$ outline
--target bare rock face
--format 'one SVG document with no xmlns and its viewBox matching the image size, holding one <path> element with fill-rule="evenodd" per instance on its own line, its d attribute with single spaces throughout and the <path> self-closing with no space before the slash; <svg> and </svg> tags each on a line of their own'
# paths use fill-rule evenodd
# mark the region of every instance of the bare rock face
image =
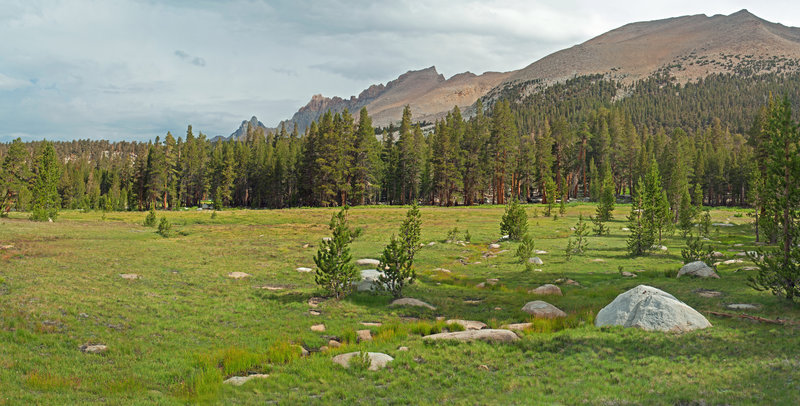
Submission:
<svg viewBox="0 0 800 406">
<path fill-rule="evenodd" d="M 684 275 L 688 275 L 697 277 L 706 278 L 710 277 L 719 279 L 719 277 L 714 270 L 702 261 L 696 261 L 685 265 L 680 269 L 677 275 L 678 279 L 679 278 Z"/>
<path fill-rule="evenodd" d="M 409 306 L 424 307 L 433 310 L 437 309 L 435 307 L 427 303 L 417 299 L 411 298 L 400 298 L 402 299 L 397 299 L 392 302 L 389 306 Z"/>
<path fill-rule="evenodd" d="M 423 339 L 435 341 L 440 340 L 452 340 L 464 342 L 478 341 L 482 341 L 494 343 L 501 343 L 517 341 L 519 338 L 515 333 L 509 330 L 499 329 L 483 329 L 481 330 L 468 330 L 456 332 L 442 333 L 425 336 Z"/>
<path fill-rule="evenodd" d="M 528 293 L 539 295 L 553 295 L 562 296 L 562 291 L 558 286 L 551 284 L 546 284 L 533 289 L 528 291 Z"/>
<path fill-rule="evenodd" d="M 485 323 L 478 321 L 467 320 L 455 319 L 451 319 L 446 321 L 446 323 L 451 324 L 457 324 L 462 326 L 466 330 L 479 330 L 484 329 L 488 327 Z"/>
<path fill-rule="evenodd" d="M 566 313 L 554 306 L 548 303 L 543 301 L 538 300 L 526 303 L 522 310 L 523 311 L 534 316 L 538 318 L 550 318 L 567 317 Z"/>
<path fill-rule="evenodd" d="M 707 319 L 694 309 L 664 291 L 645 285 L 640 285 L 619 295 L 608 305 L 599 311 L 595 319 L 595 326 L 617 325 L 627 327 L 636 327 L 649 331 L 682 332 L 711 327 Z"/>
<path fill-rule="evenodd" d="M 349 368 L 351 360 L 355 357 L 364 354 L 369 360 L 370 364 L 367 370 L 376 371 L 386 367 L 388 363 L 394 360 L 394 358 L 384 353 L 370 352 L 365 353 L 353 352 L 338 355 L 332 358 L 333 362 L 347 368 Z"/>
</svg>

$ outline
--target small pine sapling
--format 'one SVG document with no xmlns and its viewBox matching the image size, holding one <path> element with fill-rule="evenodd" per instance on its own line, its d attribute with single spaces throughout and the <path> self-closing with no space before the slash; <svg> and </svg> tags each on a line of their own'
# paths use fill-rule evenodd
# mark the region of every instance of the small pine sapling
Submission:
<svg viewBox="0 0 800 406">
<path fill-rule="evenodd" d="M 158 234 L 165 238 L 169 238 L 171 235 L 171 223 L 168 221 L 166 217 L 162 217 L 159 223 L 158 228 Z"/>
<path fill-rule="evenodd" d="M 317 267 L 315 278 L 316 283 L 337 299 L 341 299 L 351 292 L 353 283 L 358 279 L 358 270 L 351 262 L 351 257 L 349 245 L 353 238 L 352 231 L 348 225 L 347 215 L 348 207 L 346 206 L 340 212 L 332 216 L 329 227 L 333 235 L 330 239 L 323 239 L 317 252 L 313 259 Z"/>
<path fill-rule="evenodd" d="M 151 208 L 143 223 L 143 226 L 148 227 L 155 227 L 156 225 L 157 218 L 155 210 L 152 206 Z"/>
<path fill-rule="evenodd" d="M 514 241 L 520 241 L 522 237 L 526 234 L 528 229 L 527 220 L 527 215 L 524 208 L 520 205 L 517 200 L 513 200 L 505 207 L 505 212 L 502 218 L 500 227 L 501 235 L 508 235 L 509 240 Z"/>
</svg>

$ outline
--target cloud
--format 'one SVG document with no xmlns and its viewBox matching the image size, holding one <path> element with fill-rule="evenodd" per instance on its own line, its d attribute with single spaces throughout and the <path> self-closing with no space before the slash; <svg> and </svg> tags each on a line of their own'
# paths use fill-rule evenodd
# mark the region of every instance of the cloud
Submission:
<svg viewBox="0 0 800 406">
<path fill-rule="evenodd" d="M 194 57 L 186 52 L 181 50 L 175 50 L 173 54 L 180 59 L 188 62 L 195 66 L 202 67 L 206 67 L 206 62 L 204 58 L 200 57 Z"/>
<path fill-rule="evenodd" d="M 7 91 L 14 90 L 30 86 L 33 84 L 29 81 L 27 81 L 10 77 L 0 72 L 0 91 Z"/>
</svg>

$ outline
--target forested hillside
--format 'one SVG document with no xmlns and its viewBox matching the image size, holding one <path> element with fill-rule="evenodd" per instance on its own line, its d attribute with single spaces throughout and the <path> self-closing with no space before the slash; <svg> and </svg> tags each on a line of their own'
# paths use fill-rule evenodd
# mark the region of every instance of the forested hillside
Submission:
<svg viewBox="0 0 800 406">
<path fill-rule="evenodd" d="M 61 207 L 114 210 L 172 209 L 195 206 L 212 199 L 217 207 L 227 206 L 260 208 L 376 204 L 410 204 L 469 205 L 479 203 L 503 203 L 512 198 L 522 200 L 597 197 L 600 175 L 607 168 L 612 173 L 617 195 L 629 194 L 653 156 L 657 159 L 673 209 L 679 210 L 681 194 L 687 189 L 710 205 L 744 205 L 758 158 L 760 127 L 770 96 L 788 95 L 798 105 L 800 74 L 773 74 L 749 76 L 719 75 L 681 85 L 664 74 L 627 86 L 595 76 L 580 77 L 543 89 L 523 98 L 510 87 L 502 99 L 485 109 L 479 100 L 476 115 L 466 120 L 457 108 L 427 131 L 414 124 L 411 109 L 404 110 L 402 124 L 377 136 L 365 108 L 356 117 L 347 112 L 326 114 L 300 134 L 284 127 L 275 133 L 264 133 L 264 128 L 249 128 L 244 140 L 212 143 L 189 126 L 184 136 L 167 135 L 148 143 L 80 140 L 53 143 L 62 169 L 58 189 Z M 4 210 L 28 210 L 42 142 L 28 143 L 17 142 L 0 145 L 2 206 Z"/>
</svg>

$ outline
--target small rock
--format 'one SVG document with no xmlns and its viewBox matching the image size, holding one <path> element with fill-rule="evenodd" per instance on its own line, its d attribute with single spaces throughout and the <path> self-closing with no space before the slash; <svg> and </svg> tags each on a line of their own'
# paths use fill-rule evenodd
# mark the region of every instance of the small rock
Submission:
<svg viewBox="0 0 800 406">
<path fill-rule="evenodd" d="M 741 247 L 745 245 L 741 243 L 737 243 L 737 244 L 732 245 L 735 247 Z"/>
<path fill-rule="evenodd" d="M 310 244 L 306 243 L 304 244 L 303 244 L 302 248 L 306 249 L 310 247 Z"/>
<path fill-rule="evenodd" d="M 409 351 L 409 348 L 405 346 L 401 346 L 396 350 L 400 352 L 405 352 Z"/>
<path fill-rule="evenodd" d="M 706 278 L 710 277 L 719 279 L 719 275 L 717 275 L 713 268 L 710 267 L 701 261 L 695 261 L 685 265 L 681 267 L 677 275 L 678 279 L 683 275 L 687 275 L 699 277 Z"/>
<path fill-rule="evenodd" d="M 341 345 L 342 344 L 338 341 L 331 339 L 328 343 L 329 348 L 339 348 Z"/>
<path fill-rule="evenodd" d="M 105 353 L 108 349 L 106 345 L 99 344 L 93 345 L 83 344 L 85 345 L 79 346 L 80 350 L 84 353 L 91 354 L 100 354 Z"/>
<path fill-rule="evenodd" d="M 533 269 L 533 272 L 543 272 L 543 270 L 541 269 L 536 268 L 538 269 Z"/>
<path fill-rule="evenodd" d="M 712 223 L 712 226 L 721 227 L 730 227 L 734 226 L 734 224 L 728 223 Z"/>
<path fill-rule="evenodd" d="M 500 244 L 492 243 L 494 244 L 489 244 L 488 247 L 490 249 L 499 249 L 501 248 Z"/>
<path fill-rule="evenodd" d="M 353 284 L 357 286 L 356 287 L 357 291 L 373 291 L 378 290 L 381 284 L 380 281 L 380 277 L 385 275 L 385 273 L 374 269 L 368 269 L 360 271 L 361 279 Z"/>
<path fill-rule="evenodd" d="M 357 337 L 358 342 L 371 341 L 372 339 L 371 331 L 369 329 L 365 329 L 363 330 L 358 330 L 356 331 Z"/>
<path fill-rule="evenodd" d="M 309 309 L 309 314 L 314 315 L 312 316 L 317 316 L 321 315 L 321 312 L 316 310 L 312 310 L 314 309 L 310 310 Z"/>
<path fill-rule="evenodd" d="M 724 257 L 724 255 L 723 253 L 718 251 L 713 251 L 715 252 L 712 252 L 711 256 L 715 258 L 719 258 Z"/>
<path fill-rule="evenodd" d="M 603 259 L 598 258 L 590 260 L 590 262 L 601 263 L 607 262 Z"/>
<path fill-rule="evenodd" d="M 499 329 L 483 329 L 481 330 L 471 330 L 434 334 L 423 337 L 424 340 L 431 340 L 435 341 L 440 340 L 452 340 L 464 342 L 469 342 L 479 340 L 489 342 L 511 342 L 516 341 L 520 338 L 516 334 L 509 330 Z"/>
<path fill-rule="evenodd" d="M 529 322 L 525 322 L 523 323 L 515 323 L 503 326 L 503 328 L 514 331 L 520 331 L 532 327 L 533 324 Z"/>
<path fill-rule="evenodd" d="M 414 298 L 400 298 L 402 299 L 397 299 L 392 302 L 389 306 L 409 306 L 424 307 L 433 310 L 437 309 L 435 307 L 429 304 Z"/>
<path fill-rule="evenodd" d="M 356 261 L 356 265 L 361 266 L 373 266 L 377 267 L 380 263 L 380 261 L 376 259 L 363 258 L 365 259 L 360 259 Z"/>
<path fill-rule="evenodd" d="M 449 274 L 451 271 L 447 269 L 443 268 L 435 268 L 434 271 L 445 273 Z"/>
<path fill-rule="evenodd" d="M 367 370 L 376 371 L 385 367 L 390 362 L 395 359 L 390 356 L 383 353 L 369 352 L 365 353 L 355 352 L 341 354 L 332 358 L 332 361 L 348 369 L 351 359 L 362 354 L 369 358 L 370 364 Z"/>
<path fill-rule="evenodd" d="M 526 303 L 521 310 L 538 318 L 550 318 L 567 317 L 566 313 L 554 306 L 546 302 L 537 300 Z"/>
<path fill-rule="evenodd" d="M 451 319 L 446 321 L 447 324 L 457 324 L 462 326 L 466 330 L 479 330 L 484 329 L 488 327 L 485 323 L 478 321 L 465 320 L 457 319 Z"/>
<path fill-rule="evenodd" d="M 264 285 L 257 288 L 261 289 L 273 291 L 279 291 L 284 289 L 283 287 L 270 285 Z"/>
<path fill-rule="evenodd" d="M 86 313 L 79 313 L 79 315 L 78 316 L 82 318 L 87 318 L 90 316 Z"/>
<path fill-rule="evenodd" d="M 316 307 L 321 303 L 325 301 L 325 298 L 319 297 L 312 297 L 307 301 L 308 305 L 312 307 Z"/>
<path fill-rule="evenodd" d="M 738 252 L 734 255 L 742 257 L 746 257 L 747 255 L 747 253 L 745 252 Z"/>
<path fill-rule="evenodd" d="M 745 262 L 744 261 L 740 259 L 730 259 L 732 260 L 727 260 L 722 262 L 722 264 L 727 265 L 741 263 Z"/>
<path fill-rule="evenodd" d="M 309 351 L 305 348 L 301 346 L 300 345 L 301 355 L 302 356 L 309 356 Z"/>
<path fill-rule="evenodd" d="M 432 246 L 436 245 L 436 242 L 434 241 L 432 241 L 427 244 L 429 247 Z"/>
<path fill-rule="evenodd" d="M 756 310 L 760 307 L 759 306 L 752 304 L 729 304 L 725 306 L 727 307 L 726 308 L 734 310 Z"/>
<path fill-rule="evenodd" d="M 500 311 L 503 309 L 500 307 L 495 307 L 494 310 L 496 311 Z"/>
<path fill-rule="evenodd" d="M 296 270 L 297 272 L 304 273 L 308 273 L 313 271 L 313 269 L 312 268 L 304 267 L 297 267 Z"/>
<path fill-rule="evenodd" d="M 324 352 L 329 350 L 329 347 L 325 345 L 324 345 L 319 348 L 319 352 Z"/>
<path fill-rule="evenodd" d="M 531 294 L 542 295 L 555 295 L 562 296 L 562 291 L 558 286 L 551 284 L 546 284 L 533 289 L 527 292 Z"/>
<path fill-rule="evenodd" d="M 534 254 L 539 255 L 547 254 L 549 252 L 542 250 L 534 250 Z"/>
<path fill-rule="evenodd" d="M 236 376 L 229 378 L 222 383 L 236 386 L 240 386 L 249 381 L 253 379 L 262 379 L 270 377 L 266 374 L 252 374 L 254 375 L 242 376 Z"/>
<path fill-rule="evenodd" d="M 492 285 L 497 285 L 495 284 L 499 283 L 499 279 L 497 278 L 490 278 L 486 280 L 486 283 Z"/>
<path fill-rule="evenodd" d="M 489 367 L 486 365 L 482 365 L 484 364 L 480 365 L 479 365 L 478 369 L 485 370 L 485 371 L 489 371 Z"/>
<path fill-rule="evenodd" d="M 360 324 L 364 326 L 377 327 L 381 326 L 383 324 L 379 322 L 361 322 Z"/>
<path fill-rule="evenodd" d="M 621 273 L 623 277 L 625 277 L 634 278 L 638 276 L 638 275 L 635 274 L 627 271 L 624 271 Z"/>
<path fill-rule="evenodd" d="M 707 298 L 713 298 L 718 297 L 722 295 L 722 292 L 711 290 L 704 289 L 700 288 L 702 289 L 696 289 L 694 292 L 698 294 L 699 296 Z"/>
<path fill-rule="evenodd" d="M 320 332 L 324 332 L 325 330 L 325 325 L 323 324 L 315 324 L 310 327 L 311 331 Z"/>
<path fill-rule="evenodd" d="M 479 304 L 483 301 L 482 300 L 476 299 L 467 299 L 463 301 L 463 303 L 468 304 Z"/>
<path fill-rule="evenodd" d="M 478 283 L 475 287 L 479 289 L 481 289 L 485 288 L 486 284 L 485 282 L 480 282 L 482 283 Z"/>
<path fill-rule="evenodd" d="M 12 245 L 0 245 L 0 249 L 5 250 L 13 249 L 15 247 Z"/>
<path fill-rule="evenodd" d="M 760 269 L 756 266 L 745 266 L 741 268 L 740 269 L 740 270 L 745 271 L 756 271 Z"/>
<path fill-rule="evenodd" d="M 232 272 L 227 275 L 229 278 L 236 279 L 241 279 L 250 277 L 252 275 L 243 272 L 235 271 L 233 272 Z"/>
<path fill-rule="evenodd" d="M 624 227 L 620 229 L 622 230 L 620 231 L 626 232 L 630 231 L 630 229 L 626 227 Z"/>
<path fill-rule="evenodd" d="M 120 274 L 119 276 L 124 279 L 129 280 L 135 280 L 140 278 L 141 277 L 137 274 L 131 273 L 128 273 L 124 274 Z"/>
<path fill-rule="evenodd" d="M 543 265 L 543 262 L 541 258 L 537 257 L 531 257 L 533 258 L 529 258 L 528 262 L 532 264 L 539 265 Z"/>
<path fill-rule="evenodd" d="M 564 284 L 576 286 L 581 286 L 579 283 L 571 279 L 565 278 L 560 278 L 553 281 L 557 284 Z"/>
</svg>

